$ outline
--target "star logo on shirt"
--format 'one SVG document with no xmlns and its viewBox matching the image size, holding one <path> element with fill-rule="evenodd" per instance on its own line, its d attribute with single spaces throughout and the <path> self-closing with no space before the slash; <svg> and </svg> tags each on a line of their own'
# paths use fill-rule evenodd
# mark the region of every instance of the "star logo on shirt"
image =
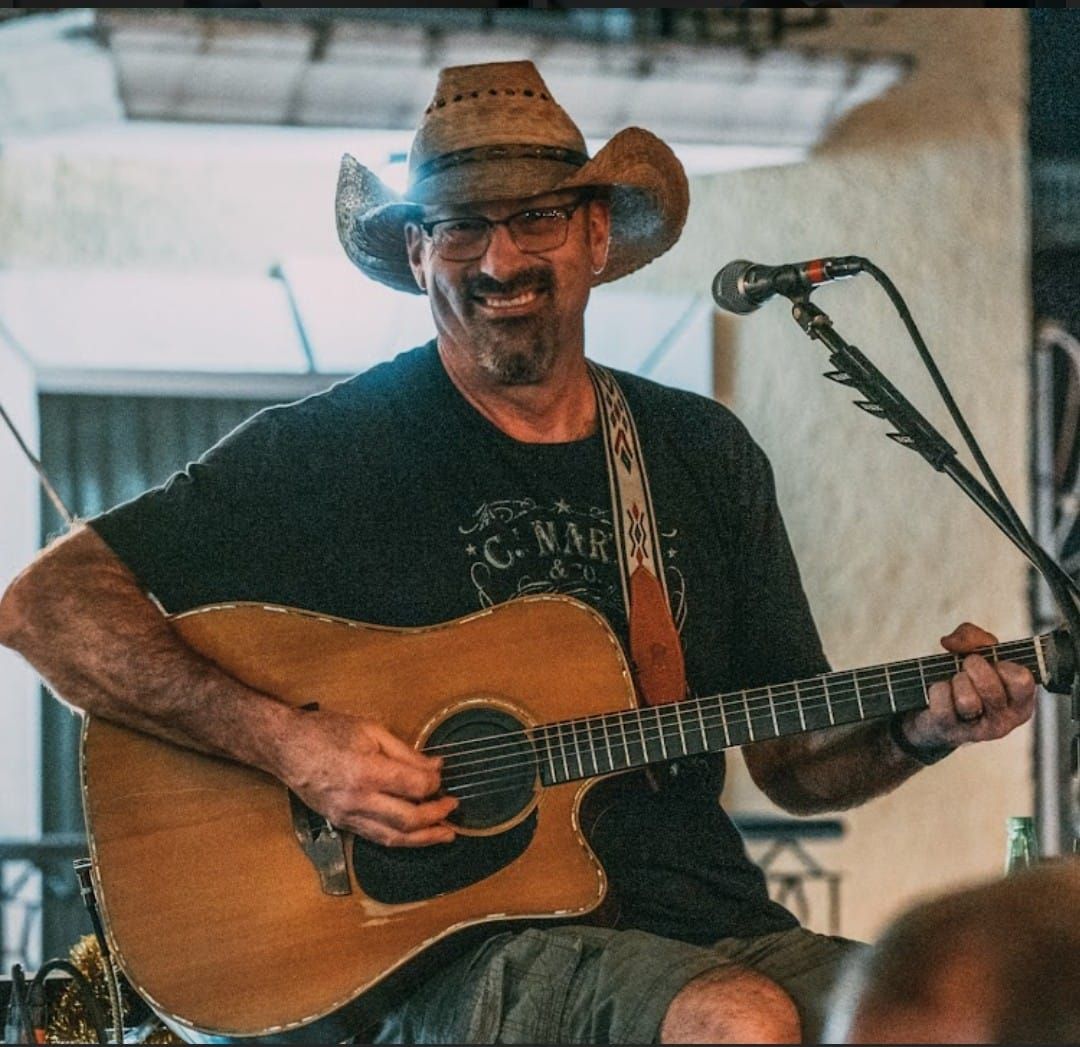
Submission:
<svg viewBox="0 0 1080 1047">
<path fill-rule="evenodd" d="M 563 514 L 569 513 L 571 509 L 570 505 L 563 499 L 561 498 L 554 503 L 554 507 L 557 512 Z"/>
<path fill-rule="evenodd" d="M 467 555 L 471 557 L 475 556 L 477 552 L 477 549 L 474 545 L 470 544 L 465 549 Z"/>
</svg>

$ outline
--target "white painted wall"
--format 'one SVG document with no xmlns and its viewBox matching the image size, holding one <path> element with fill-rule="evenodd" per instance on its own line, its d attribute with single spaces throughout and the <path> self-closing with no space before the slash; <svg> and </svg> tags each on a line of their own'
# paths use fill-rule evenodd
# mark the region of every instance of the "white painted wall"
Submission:
<svg viewBox="0 0 1080 1047">
<path fill-rule="evenodd" d="M 40 826 L 39 753 L 40 725 L 37 677 L 20 657 L 0 646 L 0 837 L 37 837 Z M 18 447 L 6 425 L 0 424 L 0 503 L 4 508 L 0 516 L 0 592 L 32 557 L 39 546 L 39 499 L 35 472 Z M 37 454 L 37 400 L 33 371 L 21 356 L 3 337 L 0 327 L 0 402 L 33 452 Z"/>
<path fill-rule="evenodd" d="M 695 181 L 687 233 L 669 257 L 625 283 L 651 289 L 700 289 L 726 260 L 741 257 L 773 264 L 829 254 L 866 254 L 888 273 L 903 292 L 965 415 L 1019 510 L 1028 518 L 1030 302 L 1025 130 L 1027 18 L 1022 10 L 852 10 L 829 11 L 834 26 L 820 37 L 821 44 L 913 52 L 917 65 L 908 83 L 851 115 L 813 159 L 797 167 L 728 174 Z M 1029 631 L 1026 561 L 948 479 L 883 437 L 886 426 L 850 406 L 851 393 L 820 378 L 828 357 L 799 331 L 781 298 L 749 317 L 723 323 L 732 356 L 726 396 L 773 459 L 781 502 L 828 655 L 838 669 L 934 652 L 941 636 L 963 620 L 975 620 L 1007 640 Z M 813 847 L 820 860 L 844 873 L 842 930 L 847 934 L 872 938 L 888 917 L 923 892 L 1001 871 L 1007 815 L 1031 813 L 1033 805 L 1032 734 L 1026 727 L 1006 740 L 961 751 L 886 797 L 847 814 L 845 841 Z M 888 300 L 867 277 L 819 289 L 814 298 L 849 340 L 867 352 L 957 447 L 961 446 Z M 726 798 L 738 810 L 764 810 L 769 806 L 739 765 Z"/>
</svg>

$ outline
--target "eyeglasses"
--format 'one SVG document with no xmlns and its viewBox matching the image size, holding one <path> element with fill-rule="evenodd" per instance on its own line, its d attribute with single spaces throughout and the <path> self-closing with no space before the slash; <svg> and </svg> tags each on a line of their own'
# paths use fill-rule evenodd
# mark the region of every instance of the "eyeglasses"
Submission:
<svg viewBox="0 0 1080 1047">
<path fill-rule="evenodd" d="M 471 261 L 482 257 L 488 248 L 495 226 L 505 225 L 513 242 L 523 253 L 541 253 L 559 248 L 566 242 L 570 221 L 574 212 L 587 201 L 580 200 L 572 204 L 523 210 L 500 220 L 491 220 L 479 215 L 417 223 L 432 241 L 435 249 L 442 258 L 449 261 Z"/>
</svg>

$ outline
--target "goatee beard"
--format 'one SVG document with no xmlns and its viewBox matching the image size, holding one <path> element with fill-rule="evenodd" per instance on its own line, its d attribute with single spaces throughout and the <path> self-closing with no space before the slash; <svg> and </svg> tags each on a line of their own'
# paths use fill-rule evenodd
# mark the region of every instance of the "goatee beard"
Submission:
<svg viewBox="0 0 1080 1047">
<path fill-rule="evenodd" d="M 481 320 L 474 314 L 473 319 L 478 322 L 475 337 L 478 364 L 492 378 L 502 385 L 527 385 L 542 382 L 550 373 L 556 356 L 557 336 L 555 318 L 547 313 L 530 316 L 491 321 Z M 551 296 L 554 291 L 554 282 L 550 270 L 534 269 L 518 275 L 513 280 L 502 283 L 481 275 L 469 287 L 469 295 L 499 294 L 512 295 L 533 291 Z"/>
</svg>

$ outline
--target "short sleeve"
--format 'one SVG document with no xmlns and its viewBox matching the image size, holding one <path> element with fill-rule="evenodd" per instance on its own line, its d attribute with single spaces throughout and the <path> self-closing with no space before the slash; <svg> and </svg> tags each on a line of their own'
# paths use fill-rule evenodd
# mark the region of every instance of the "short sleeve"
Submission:
<svg viewBox="0 0 1080 1047">
<path fill-rule="evenodd" d="M 169 613 L 176 613 L 201 604 L 225 600 L 260 599 L 276 587 L 275 570 L 291 554 L 296 506 L 304 504 L 305 472 L 296 458 L 298 417 L 287 407 L 263 409 L 164 484 L 87 521 Z"/>
</svg>

